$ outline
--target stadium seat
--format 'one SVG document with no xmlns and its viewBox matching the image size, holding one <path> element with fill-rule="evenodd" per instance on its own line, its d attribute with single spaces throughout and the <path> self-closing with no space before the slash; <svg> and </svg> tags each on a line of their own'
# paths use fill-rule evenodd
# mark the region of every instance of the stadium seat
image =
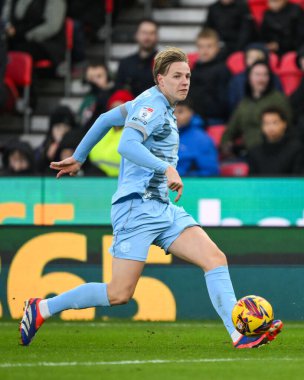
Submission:
<svg viewBox="0 0 304 380">
<path fill-rule="evenodd" d="M 8 59 L 5 76 L 5 84 L 12 86 L 12 84 L 17 87 L 23 87 L 23 103 L 24 125 L 24 129 L 25 133 L 29 133 L 30 127 L 30 114 L 31 112 L 29 103 L 30 99 L 30 89 L 32 81 L 32 68 L 33 64 L 31 55 L 23 52 L 12 51 L 8 53 Z"/>
<path fill-rule="evenodd" d="M 199 57 L 199 54 L 196 52 L 192 52 L 194 53 L 188 53 L 187 55 L 190 69 L 192 70 L 195 64 Z"/>
<path fill-rule="evenodd" d="M 264 14 L 268 7 L 267 0 L 248 0 L 248 6 L 251 13 L 255 21 L 258 26 L 261 26 L 263 20 Z M 292 3 L 298 4 L 303 10 L 304 8 L 304 0 L 288 0 Z"/>
<path fill-rule="evenodd" d="M 268 7 L 267 0 L 248 0 L 248 6 L 251 13 L 257 25 L 259 26 L 261 25 L 263 20 L 264 14 Z"/>
<path fill-rule="evenodd" d="M 230 72 L 234 75 L 238 74 L 244 71 L 245 69 L 244 52 L 240 51 L 236 51 L 238 52 L 233 53 L 227 58 L 226 63 L 227 66 Z M 271 52 L 269 55 L 269 62 L 271 69 L 274 73 L 277 73 L 278 69 L 279 61 L 277 54 Z"/>
<path fill-rule="evenodd" d="M 220 169 L 220 175 L 224 177 L 243 177 L 248 176 L 249 172 L 249 167 L 247 163 L 243 162 L 236 162 L 232 163 L 227 163 L 221 164 Z"/>
<path fill-rule="evenodd" d="M 303 77 L 303 73 L 298 67 L 296 63 L 296 52 L 288 52 L 282 57 L 280 66 L 278 72 L 277 72 L 280 78 L 284 92 L 288 96 L 292 94 L 296 90 L 300 84 L 301 80 Z"/>
<path fill-rule="evenodd" d="M 234 75 L 238 74 L 244 71 L 245 70 L 244 53 L 245 52 L 239 51 L 233 53 L 227 58 L 226 63 L 226 64 L 231 73 Z"/>
<path fill-rule="evenodd" d="M 288 0 L 292 3 L 297 4 L 304 10 L 304 0 Z"/>
<path fill-rule="evenodd" d="M 219 146 L 221 142 L 222 136 L 226 128 L 226 126 L 224 125 L 216 125 L 209 127 L 206 132 L 213 141 L 216 147 L 220 147 Z"/>
<path fill-rule="evenodd" d="M 65 62 L 67 70 L 65 77 L 64 88 L 64 92 L 65 96 L 69 96 L 70 92 L 71 82 L 71 58 L 73 46 L 74 32 L 74 23 L 72 19 L 70 18 L 66 18 L 65 23 L 65 35 L 66 41 Z M 45 59 L 43 60 L 35 61 L 34 63 L 34 67 L 38 69 L 44 69 L 53 68 L 53 63 L 49 60 Z"/>
</svg>

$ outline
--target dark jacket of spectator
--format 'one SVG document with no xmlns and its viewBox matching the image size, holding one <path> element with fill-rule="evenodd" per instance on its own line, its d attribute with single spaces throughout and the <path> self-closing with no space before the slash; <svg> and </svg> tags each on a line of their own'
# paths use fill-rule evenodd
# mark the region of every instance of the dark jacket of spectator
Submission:
<svg viewBox="0 0 304 380">
<path fill-rule="evenodd" d="M 89 26 L 95 30 L 97 30 L 100 26 L 104 24 L 105 18 L 105 10 L 104 1 L 98 0 L 67 0 L 67 16 L 80 21 Z"/>
<path fill-rule="evenodd" d="M 193 68 L 191 78 L 191 83 L 189 95 L 193 103 L 194 111 L 200 115 L 204 119 L 211 119 L 221 119 L 220 123 L 227 119 L 228 110 L 227 99 L 227 86 L 230 78 L 230 74 L 224 62 L 223 62 L 219 56 L 211 61 L 204 63 L 197 61 Z"/>
<path fill-rule="evenodd" d="M 257 62 L 248 69 L 246 73 L 245 96 L 232 115 L 222 138 L 222 147 L 239 138 L 242 138 L 243 145 L 247 149 L 251 148 L 256 145 L 262 143 L 262 133 L 260 127 L 260 118 L 263 110 L 272 106 L 280 108 L 286 113 L 289 125 L 292 125 L 292 111 L 287 97 L 282 93 L 274 89 L 273 79 L 270 73 L 270 69 L 265 62 Z M 249 82 L 249 76 L 254 67 L 261 64 L 268 67 L 269 79 L 267 86 L 259 98 L 254 98 L 252 89 Z"/>
<path fill-rule="evenodd" d="M 304 14 L 301 8 L 296 4 L 287 3 L 280 11 L 274 12 L 268 9 L 265 13 L 261 28 L 261 37 L 262 41 L 267 43 L 272 42 L 278 43 L 279 47 L 278 54 L 282 55 L 287 52 L 295 50 L 304 42 Z"/>
<path fill-rule="evenodd" d="M 304 78 L 303 78 L 300 84 L 300 85 L 295 92 L 291 95 L 290 100 L 292 106 L 294 117 L 294 122 L 297 136 L 300 138 L 303 143 L 304 143 Z"/>
<path fill-rule="evenodd" d="M 11 48 L 14 50 L 28 51 L 36 59 L 51 59 L 56 66 L 64 60 L 65 44 L 65 27 L 64 23 L 66 11 L 66 5 L 65 0 L 31 0 L 27 1 L 19 0 L 14 0 L 10 16 L 10 22 L 15 29 L 15 33 L 10 39 Z"/>
<path fill-rule="evenodd" d="M 6 52 L 6 47 L 5 36 L 4 27 L 0 17 L 0 109 L 4 107 L 6 98 L 6 92 L 4 82 L 4 78 L 6 66 L 7 59 Z M 0 9 L 0 16 L 1 14 L 1 7 Z"/>
<path fill-rule="evenodd" d="M 242 137 L 243 142 L 246 148 L 250 148 L 262 142 L 262 135 L 259 127 L 260 121 L 260 116 L 263 110 L 271 106 L 276 106 L 283 109 L 288 115 L 289 122 L 291 119 L 291 110 L 286 96 L 276 90 L 272 90 L 258 99 L 254 99 L 247 95 L 240 103 L 233 114 L 230 120 L 222 139 L 222 143 Z"/>
<path fill-rule="evenodd" d="M 210 137 L 203 131 L 202 127 L 203 123 L 201 118 L 197 115 L 194 115 L 191 119 L 189 124 L 180 128 L 179 129 L 180 138 L 179 153 L 178 152 L 179 158 L 177 169 L 181 176 L 214 176 L 219 174 L 218 153 Z"/>
<path fill-rule="evenodd" d="M 304 77 L 303 77 L 298 88 L 296 90 L 290 97 L 290 100 L 293 111 L 295 130 L 296 128 L 296 134 L 301 140 L 304 145 Z M 304 66 L 303 62 L 304 58 L 304 45 L 297 50 L 297 64 L 300 70 L 304 71 Z M 300 59 L 302 62 L 301 64 Z"/>
<path fill-rule="evenodd" d="M 154 51 L 151 55 L 144 59 L 141 58 L 138 53 L 136 53 L 121 60 L 119 66 L 116 78 L 116 82 L 115 85 L 116 89 L 126 89 L 132 92 L 135 97 L 147 89 L 151 87 L 155 84 L 153 77 L 152 70 L 154 58 L 157 52 L 158 51 Z"/>
<path fill-rule="evenodd" d="M 25 175 L 32 175 L 36 173 L 35 155 L 34 151 L 28 143 L 16 140 L 9 143 L 3 154 L 3 170 L 0 175 L 18 176 Z"/>
<path fill-rule="evenodd" d="M 248 161 L 250 168 L 250 175 L 297 175 L 304 173 L 304 163 L 303 158 L 304 148 L 300 142 L 292 137 L 287 133 L 280 141 L 273 143 L 268 142 L 265 138 L 262 144 L 251 149 L 248 153 Z"/>
<path fill-rule="evenodd" d="M 49 167 L 51 161 L 55 161 L 55 156 L 59 146 L 65 134 L 71 130 L 77 127 L 74 113 L 66 106 L 59 106 L 51 113 L 50 118 L 49 129 L 46 137 L 44 141 L 41 146 L 37 149 L 36 153 L 39 172 L 46 173 L 50 172 Z"/>
<path fill-rule="evenodd" d="M 249 42 L 253 40 L 256 35 L 254 21 L 246 3 L 238 0 L 233 1 L 229 4 L 223 4 L 220 0 L 210 6 L 205 26 L 213 29 L 217 31 L 220 37 L 221 41 L 225 42 L 228 53 L 238 50 L 242 50 Z"/>
<path fill-rule="evenodd" d="M 55 161 L 60 161 L 72 156 L 72 155 L 83 137 L 83 131 L 74 129 L 66 133 L 63 137 L 59 145 L 55 155 Z M 80 176 L 103 176 L 104 174 L 87 159 L 82 166 L 80 172 L 77 174 Z M 49 175 L 55 175 L 55 171 L 50 169 L 46 174 Z"/>
<path fill-rule="evenodd" d="M 230 112 L 233 112 L 242 99 L 245 97 L 246 74 L 246 71 L 243 72 L 232 77 L 232 78 L 229 83 L 228 87 L 228 91 L 229 105 Z M 273 81 L 274 87 L 277 91 L 283 92 L 282 86 L 280 80 L 278 76 L 272 73 L 273 77 Z"/>
</svg>

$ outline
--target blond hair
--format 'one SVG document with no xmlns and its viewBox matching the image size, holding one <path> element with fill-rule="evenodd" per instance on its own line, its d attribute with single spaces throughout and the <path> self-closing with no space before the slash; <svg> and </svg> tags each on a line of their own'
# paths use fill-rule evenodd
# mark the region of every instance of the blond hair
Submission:
<svg viewBox="0 0 304 380">
<path fill-rule="evenodd" d="M 218 34 L 216 30 L 209 28 L 205 28 L 199 32 L 197 36 L 196 40 L 203 39 L 215 39 L 218 43 L 220 39 Z"/>
<path fill-rule="evenodd" d="M 155 83 L 158 84 L 158 80 L 157 78 L 158 74 L 165 75 L 168 71 L 172 63 L 177 62 L 184 62 L 188 63 L 188 59 L 186 54 L 181 50 L 179 48 L 173 47 L 166 47 L 166 49 L 162 51 L 161 51 L 155 56 L 153 68 L 153 75 Z"/>
</svg>

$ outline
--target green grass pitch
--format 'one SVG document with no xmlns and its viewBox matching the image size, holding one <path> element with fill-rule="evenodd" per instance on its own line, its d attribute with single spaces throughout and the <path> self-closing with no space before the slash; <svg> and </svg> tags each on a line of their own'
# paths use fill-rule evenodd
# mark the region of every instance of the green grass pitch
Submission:
<svg viewBox="0 0 304 380">
<path fill-rule="evenodd" d="M 17 322 L 0 322 L 0 379 L 6 380 L 15 379 L 37 379 L 41 380 L 56 379 L 101 379 L 170 380 L 182 379 L 189 380 L 203 379 L 214 380 L 263 379 L 267 380 L 304 379 L 304 323 L 286 323 L 283 331 L 274 342 L 258 349 L 237 350 L 232 347 L 229 337 L 220 323 L 199 322 L 187 322 L 165 323 L 121 321 L 107 322 L 70 322 L 52 321 L 45 324 L 29 347 L 18 346 Z"/>
</svg>

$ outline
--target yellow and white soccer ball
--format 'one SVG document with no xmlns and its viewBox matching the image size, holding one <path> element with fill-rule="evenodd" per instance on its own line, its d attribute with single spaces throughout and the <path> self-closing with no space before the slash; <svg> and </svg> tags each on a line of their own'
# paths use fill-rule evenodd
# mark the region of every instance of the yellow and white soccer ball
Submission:
<svg viewBox="0 0 304 380">
<path fill-rule="evenodd" d="M 254 295 L 250 295 L 240 299 L 235 305 L 232 312 L 232 320 L 237 331 L 246 336 L 259 335 L 263 333 L 268 330 L 274 318 L 274 315 L 272 307 L 270 303 L 262 297 Z"/>
</svg>

